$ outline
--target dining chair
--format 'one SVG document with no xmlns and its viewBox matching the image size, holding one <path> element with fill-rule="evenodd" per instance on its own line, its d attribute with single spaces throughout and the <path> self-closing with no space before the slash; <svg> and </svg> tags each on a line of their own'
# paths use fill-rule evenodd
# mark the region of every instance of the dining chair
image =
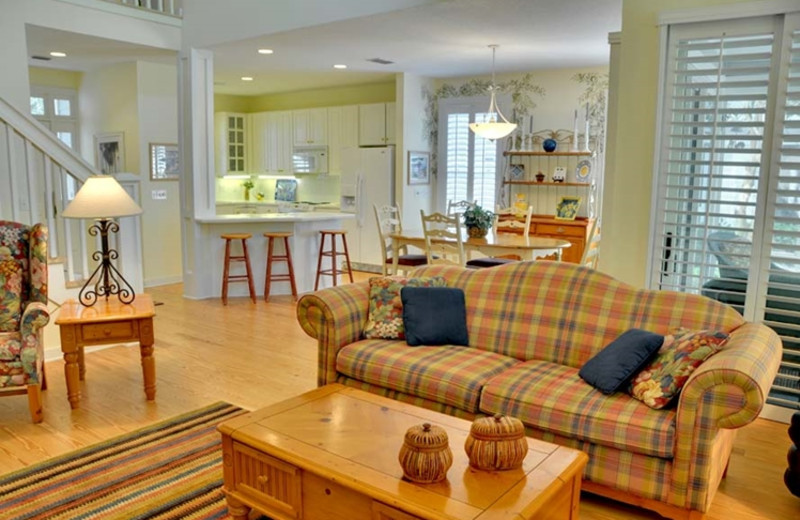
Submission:
<svg viewBox="0 0 800 520">
<path fill-rule="evenodd" d="M 447 209 L 447 215 L 451 216 L 454 215 L 461 215 L 468 209 L 474 205 L 477 204 L 477 200 L 471 202 L 467 200 L 456 201 L 448 200 Z"/>
<path fill-rule="evenodd" d="M 515 207 L 503 208 L 498 207 L 495 213 L 495 218 L 493 226 L 496 234 L 501 234 L 505 233 L 514 234 L 520 234 L 523 236 L 528 236 L 530 232 L 533 208 L 529 205 L 526 211 L 522 211 Z M 521 260 L 520 256 L 512 254 L 494 257 L 485 257 L 468 260 L 466 266 L 472 268 L 486 268 L 499 266 Z"/>
<path fill-rule="evenodd" d="M 381 245 L 380 249 L 382 256 L 382 274 L 386 277 L 389 267 L 393 265 L 393 258 L 390 256 L 392 252 L 392 240 L 390 235 L 395 233 L 402 234 L 402 219 L 400 211 L 396 206 L 384 205 L 379 207 L 373 204 L 374 211 Z M 409 253 L 407 245 L 403 245 L 400 249 L 397 259 L 397 269 L 406 272 L 416 267 L 427 264 L 427 255 L 420 253 L 417 254 Z"/>
<path fill-rule="evenodd" d="M 449 216 L 437 212 L 426 216 L 424 210 L 420 211 L 426 248 L 427 264 L 444 264 L 464 266 L 466 259 L 459 215 Z"/>
<path fill-rule="evenodd" d="M 600 224 L 598 220 L 595 220 L 592 225 L 587 243 L 584 249 L 580 264 L 593 269 L 597 269 L 597 266 L 599 258 L 599 246 L 601 238 L 600 229 Z"/>
</svg>

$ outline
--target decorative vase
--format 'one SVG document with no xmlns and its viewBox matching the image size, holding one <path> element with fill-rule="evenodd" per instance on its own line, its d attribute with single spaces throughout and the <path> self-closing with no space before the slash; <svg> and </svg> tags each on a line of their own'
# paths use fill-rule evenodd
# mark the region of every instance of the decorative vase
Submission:
<svg viewBox="0 0 800 520">
<path fill-rule="evenodd" d="M 467 229 L 469 237 L 474 238 L 485 238 L 488 233 L 488 228 L 472 227 L 468 227 Z"/>
<path fill-rule="evenodd" d="M 407 430 L 398 458 L 405 478 L 415 483 L 434 483 L 445 479 L 448 470 L 453 462 L 452 452 L 448 444 L 448 437 L 446 432 L 442 427 L 425 423 L 421 425 L 413 426 Z"/>
<path fill-rule="evenodd" d="M 245 201 L 249 201 L 250 199 L 250 189 L 245 189 L 244 195 L 244 199 Z"/>
<path fill-rule="evenodd" d="M 543 172 L 539 171 L 536 175 L 536 181 L 540 183 L 545 181 L 545 175 Z"/>
<path fill-rule="evenodd" d="M 472 467 L 481 470 L 491 471 L 508 470 L 520 468 L 528 450 L 528 444 L 525 435 L 524 426 L 520 420 L 500 414 L 494 416 L 476 419 L 472 425 L 464 447 Z"/>
<path fill-rule="evenodd" d="M 549 153 L 555 151 L 557 147 L 557 141 L 554 139 L 550 138 L 543 140 L 542 146 L 544 151 Z"/>
</svg>

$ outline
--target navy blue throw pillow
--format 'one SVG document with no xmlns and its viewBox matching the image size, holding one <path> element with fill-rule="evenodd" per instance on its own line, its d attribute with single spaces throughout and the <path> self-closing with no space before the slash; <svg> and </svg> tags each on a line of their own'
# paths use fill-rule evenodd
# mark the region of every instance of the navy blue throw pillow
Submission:
<svg viewBox="0 0 800 520">
<path fill-rule="evenodd" d="M 407 343 L 411 346 L 426 345 L 468 345 L 468 336 L 466 322 L 466 313 L 464 293 L 462 289 L 441 287 L 412 287 L 406 286 L 401 289 L 401 297 L 403 308 L 403 321 L 406 339 Z"/>
<path fill-rule="evenodd" d="M 649 362 L 663 344 L 664 336 L 639 329 L 630 329 L 622 334 L 585 363 L 579 372 L 579 376 L 588 383 L 605 394 L 611 394 L 619 390 Z"/>
</svg>

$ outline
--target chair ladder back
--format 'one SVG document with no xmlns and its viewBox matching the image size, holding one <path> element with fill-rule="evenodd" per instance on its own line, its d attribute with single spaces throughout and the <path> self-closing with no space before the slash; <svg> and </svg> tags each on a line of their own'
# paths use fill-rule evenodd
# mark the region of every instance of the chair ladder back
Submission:
<svg viewBox="0 0 800 520">
<path fill-rule="evenodd" d="M 450 216 L 439 213 L 433 213 L 425 216 L 424 210 L 420 210 L 427 255 L 429 264 L 444 264 L 464 266 L 466 261 L 459 215 Z"/>
</svg>

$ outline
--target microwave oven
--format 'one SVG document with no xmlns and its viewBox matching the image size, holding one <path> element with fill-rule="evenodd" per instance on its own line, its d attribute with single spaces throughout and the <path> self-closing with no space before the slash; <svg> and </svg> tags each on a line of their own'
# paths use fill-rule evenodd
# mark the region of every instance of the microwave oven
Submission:
<svg viewBox="0 0 800 520">
<path fill-rule="evenodd" d="M 294 174 L 323 174 L 328 173 L 328 158 L 327 147 L 305 147 L 303 148 L 294 148 L 292 156 L 292 166 Z"/>
</svg>

